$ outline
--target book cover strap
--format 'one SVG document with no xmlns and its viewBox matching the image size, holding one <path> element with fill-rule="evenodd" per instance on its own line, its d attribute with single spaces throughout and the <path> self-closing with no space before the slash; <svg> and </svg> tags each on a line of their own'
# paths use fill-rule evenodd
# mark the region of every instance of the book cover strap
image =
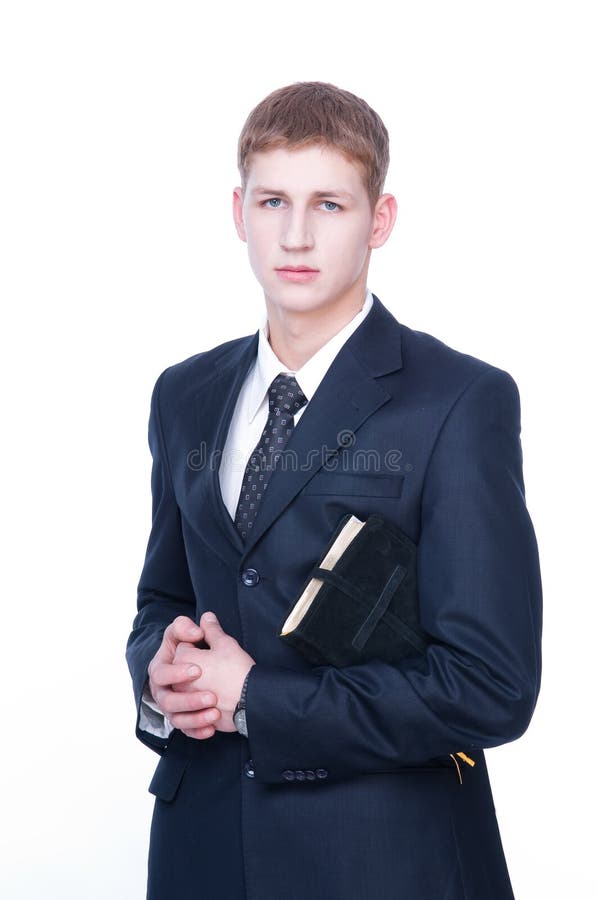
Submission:
<svg viewBox="0 0 598 900">
<path fill-rule="evenodd" d="M 377 514 L 372 514 L 339 559 L 333 570 L 322 569 L 319 563 L 312 568 L 303 590 L 314 576 L 323 582 L 303 619 L 294 631 L 280 637 L 298 650 L 314 665 L 331 664 L 339 667 L 358 663 L 374 657 L 390 662 L 424 653 L 427 645 L 426 635 L 420 627 L 416 582 L 416 545 L 392 523 Z M 350 513 L 341 519 L 320 559 L 324 557 L 350 517 Z"/>
</svg>

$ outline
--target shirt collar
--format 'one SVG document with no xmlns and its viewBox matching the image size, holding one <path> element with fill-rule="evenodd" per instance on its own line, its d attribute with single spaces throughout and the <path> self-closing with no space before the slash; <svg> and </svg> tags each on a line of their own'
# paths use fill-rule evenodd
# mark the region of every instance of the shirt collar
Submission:
<svg viewBox="0 0 598 900">
<path fill-rule="evenodd" d="M 333 360 L 349 336 L 361 323 L 371 308 L 373 301 L 371 291 L 367 289 L 366 296 L 362 307 L 342 329 L 334 335 L 298 370 L 293 372 L 289 370 L 276 355 L 269 342 L 269 329 L 266 315 L 259 331 L 258 353 L 249 390 L 247 404 L 248 417 L 250 422 L 254 419 L 274 378 L 281 372 L 294 375 L 308 402 L 312 397 Z"/>
</svg>

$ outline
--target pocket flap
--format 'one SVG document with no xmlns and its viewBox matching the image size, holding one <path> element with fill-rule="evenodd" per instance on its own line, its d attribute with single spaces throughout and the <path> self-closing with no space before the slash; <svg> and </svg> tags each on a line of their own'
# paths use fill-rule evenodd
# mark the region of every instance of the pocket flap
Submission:
<svg viewBox="0 0 598 900">
<path fill-rule="evenodd" d="M 148 789 L 148 791 L 163 801 L 170 802 L 174 799 L 186 768 L 188 764 L 188 760 L 179 755 L 172 755 L 167 752 L 161 757 Z"/>
<path fill-rule="evenodd" d="M 322 468 L 309 480 L 302 490 L 302 494 L 326 494 L 349 495 L 373 497 L 391 497 L 396 500 L 401 496 L 404 479 L 403 474 L 332 470 Z"/>
</svg>

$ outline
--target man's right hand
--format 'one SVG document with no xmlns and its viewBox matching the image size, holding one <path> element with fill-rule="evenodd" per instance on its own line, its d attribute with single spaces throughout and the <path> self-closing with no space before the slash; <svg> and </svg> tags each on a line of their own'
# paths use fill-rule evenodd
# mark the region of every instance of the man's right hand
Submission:
<svg viewBox="0 0 598 900">
<path fill-rule="evenodd" d="M 203 629 L 187 616 L 178 616 L 165 630 L 161 645 L 148 667 L 149 685 L 150 691 L 159 709 L 172 725 L 192 737 L 199 739 L 212 738 L 216 729 L 211 723 L 217 721 L 222 713 L 216 707 L 218 699 L 213 691 L 177 691 L 176 686 L 195 680 L 201 675 L 201 667 L 182 663 L 174 663 L 176 649 L 181 643 L 192 647 L 204 638 Z"/>
</svg>

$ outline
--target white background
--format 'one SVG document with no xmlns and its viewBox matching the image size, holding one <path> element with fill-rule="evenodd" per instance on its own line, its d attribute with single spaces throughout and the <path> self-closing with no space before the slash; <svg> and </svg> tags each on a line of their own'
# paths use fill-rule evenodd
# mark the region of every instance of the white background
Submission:
<svg viewBox="0 0 598 900">
<path fill-rule="evenodd" d="M 517 900 L 596 898 L 596 716 L 594 651 L 596 630 L 595 343 L 597 203 L 596 30 L 592 2 L 413 2 L 384 5 L 335 2 L 204 4 L 197 2 L 21 2 L 4 3 L 0 14 L 2 331 L 2 698 L 0 895 L 8 900 L 143 900 L 151 798 L 146 789 L 158 757 L 135 740 L 132 691 L 124 657 L 150 521 L 148 419 L 151 388 L 164 367 L 225 340 L 256 331 L 264 302 L 231 219 L 232 188 L 238 184 L 235 142 L 248 113 L 269 91 L 297 80 L 328 80 L 365 98 L 382 117 L 390 132 L 392 162 L 385 188 L 398 199 L 398 221 L 389 242 L 373 254 L 368 285 L 400 321 L 509 371 L 520 386 L 526 495 L 540 547 L 545 600 L 543 687 L 532 723 L 522 739 L 487 752 L 497 814 Z"/>
</svg>

